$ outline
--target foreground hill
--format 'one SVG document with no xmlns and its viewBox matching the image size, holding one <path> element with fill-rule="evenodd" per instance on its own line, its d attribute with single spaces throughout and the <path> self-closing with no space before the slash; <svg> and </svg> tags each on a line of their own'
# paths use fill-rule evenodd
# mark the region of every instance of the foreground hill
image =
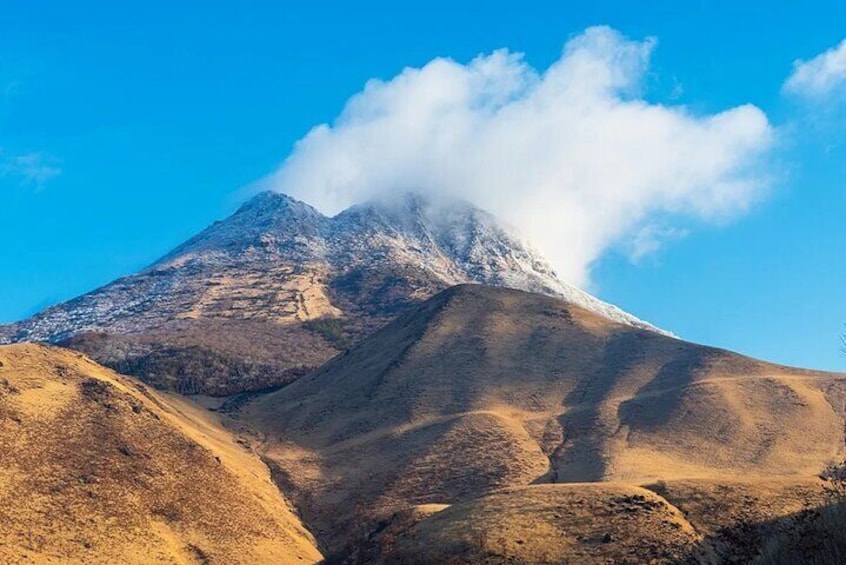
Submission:
<svg viewBox="0 0 846 565">
<path fill-rule="evenodd" d="M 442 563 L 467 564 L 483 563 L 582 564 L 700 563 L 705 564 L 745 563 L 770 563 L 756 560 L 778 540 L 811 532 L 816 524 L 813 508 L 824 501 L 818 480 L 800 478 L 756 481 L 701 480 L 664 482 L 653 485 L 638 486 L 616 483 L 547 484 L 508 489 L 476 499 L 446 507 L 420 506 L 393 516 L 374 537 L 359 544 L 351 554 L 350 562 L 415 564 Z M 807 543 L 801 552 L 775 560 L 779 563 L 808 562 L 814 546 Z"/>
<path fill-rule="evenodd" d="M 422 504 L 456 504 L 501 490 L 534 484 L 609 481 L 634 485 L 677 478 L 721 481 L 811 477 L 843 453 L 844 376 L 782 367 L 622 324 L 556 298 L 512 290 L 466 285 L 444 291 L 309 375 L 242 408 L 240 419 L 263 435 L 266 455 L 276 467 L 276 475 L 320 540 L 334 551 L 366 535 L 395 512 Z"/>
<path fill-rule="evenodd" d="M 104 369 L 76 352 L 27 344 L 0 347 L 0 563 L 314 563 L 322 558 L 312 538 L 273 485 L 267 467 L 201 411 L 180 400 L 149 391 L 143 384 Z"/>
<path fill-rule="evenodd" d="M 18 323 L 0 327 L 0 342 L 41 341 L 66 344 L 121 372 L 139 376 L 155 386 L 184 393 L 222 395 L 277 386 L 296 379 L 403 312 L 449 286 L 469 281 L 559 296 L 621 322 L 644 327 L 643 322 L 559 280 L 545 259 L 489 214 L 464 202 L 436 203 L 414 195 L 357 205 L 329 219 L 308 205 L 280 194 L 262 193 L 243 205 L 234 215 L 207 228 L 150 267 Z"/>
</svg>

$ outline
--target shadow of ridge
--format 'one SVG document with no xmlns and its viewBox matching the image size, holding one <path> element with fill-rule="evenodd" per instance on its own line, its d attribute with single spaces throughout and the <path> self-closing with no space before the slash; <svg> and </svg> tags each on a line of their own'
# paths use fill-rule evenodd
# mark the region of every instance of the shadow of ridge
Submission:
<svg viewBox="0 0 846 565">
<path fill-rule="evenodd" d="M 574 407 L 558 418 L 563 434 L 563 440 L 551 458 L 550 482 L 595 482 L 603 479 L 607 464 L 603 454 L 605 444 L 610 434 L 609 430 L 603 429 L 599 408 L 613 388 L 645 355 L 646 345 L 651 339 L 650 331 L 630 330 L 614 334 L 604 345 L 596 369 L 582 377 L 564 401 L 563 405 Z"/>
<path fill-rule="evenodd" d="M 621 426 L 627 426 L 633 431 L 646 431 L 666 425 L 676 410 L 682 403 L 690 385 L 694 383 L 696 373 L 704 369 L 714 353 L 709 350 L 697 347 L 682 347 L 676 357 L 664 363 L 650 381 L 640 388 L 632 398 L 621 403 L 618 409 L 618 416 Z"/>
<path fill-rule="evenodd" d="M 789 564 L 840 565 L 846 562 L 846 500 L 818 507 L 812 507 L 795 513 L 765 521 L 741 520 L 719 529 L 715 534 L 708 536 L 690 553 L 691 557 L 706 547 L 715 551 L 719 563 L 734 564 L 785 565 Z"/>
</svg>

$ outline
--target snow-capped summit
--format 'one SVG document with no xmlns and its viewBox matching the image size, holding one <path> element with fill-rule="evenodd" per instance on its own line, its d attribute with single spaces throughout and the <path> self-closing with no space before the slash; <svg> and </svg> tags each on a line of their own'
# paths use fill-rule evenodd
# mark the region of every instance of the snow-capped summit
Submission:
<svg viewBox="0 0 846 565">
<path fill-rule="evenodd" d="M 395 262 L 421 264 L 437 278 L 451 285 L 470 282 L 513 288 L 557 296 L 621 323 L 667 333 L 559 279 L 554 270 L 540 253 L 517 235 L 516 231 L 489 213 L 464 200 L 441 197 L 435 200 L 416 193 L 405 193 L 352 206 L 330 220 L 340 230 L 343 243 L 338 252 L 344 259 L 355 261 L 358 243 L 366 241 L 366 247 L 377 256 L 388 253 Z"/>
<path fill-rule="evenodd" d="M 270 247 L 274 244 L 281 251 L 287 245 L 289 251 L 296 252 L 296 240 L 304 237 L 319 238 L 326 218 L 313 207 L 286 195 L 267 191 L 258 194 L 244 204 L 231 216 L 225 220 L 216 222 L 192 238 L 183 243 L 154 264 L 153 268 L 165 266 L 176 260 L 184 261 L 186 257 L 195 257 L 203 254 L 216 253 L 234 256 L 252 247 Z"/>
<path fill-rule="evenodd" d="M 254 359 L 273 363 L 274 370 L 314 366 L 410 307 L 448 287 L 465 282 L 513 288 L 557 296 L 627 325 L 652 329 L 648 324 L 560 280 L 544 258 L 492 215 L 464 201 L 428 198 L 417 194 L 405 194 L 358 204 L 332 217 L 286 195 L 264 192 L 252 198 L 226 219 L 214 223 L 147 268 L 66 303 L 54 306 L 22 322 L 0 327 L 0 343 L 16 341 L 59 341 L 76 338 L 76 345 L 99 360 L 132 373 L 140 356 L 199 347 L 242 358 L 244 354 L 236 340 L 246 339 Z M 111 336 L 93 341 L 73 337 L 94 332 Z M 216 392 L 238 391 L 240 384 L 217 384 Z M 261 380 L 250 387 L 268 384 Z"/>
<path fill-rule="evenodd" d="M 361 251 L 359 243 L 366 242 L 366 247 L 399 263 L 415 263 L 432 272 L 434 276 L 451 284 L 466 282 L 478 282 L 558 295 L 564 289 L 552 269 L 540 255 L 516 236 L 514 232 L 488 213 L 463 200 L 453 199 L 432 200 L 416 194 L 406 194 L 390 200 L 376 200 L 352 207 L 331 219 L 344 244 L 338 247 L 338 253 L 347 261 L 355 261 L 357 252 Z"/>
</svg>

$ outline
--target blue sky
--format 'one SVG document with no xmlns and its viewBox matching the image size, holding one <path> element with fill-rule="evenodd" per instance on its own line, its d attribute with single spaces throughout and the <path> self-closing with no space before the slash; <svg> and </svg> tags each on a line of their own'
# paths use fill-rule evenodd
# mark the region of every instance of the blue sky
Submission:
<svg viewBox="0 0 846 565">
<path fill-rule="evenodd" d="M 784 363 L 838 370 L 846 368 L 838 347 L 846 312 L 843 296 L 846 201 L 846 94 L 801 97 L 782 90 L 796 59 L 809 60 L 846 39 L 846 5 L 833 2 L 686 2 L 502 3 L 429 2 L 410 7 L 392 3 L 205 3 L 201 9 L 152 1 L 128 10 L 106 2 L 5 2 L 0 24 L 0 270 L 0 321 L 12 321 L 141 268 L 212 221 L 231 213 L 243 196 L 243 188 L 273 172 L 315 124 L 333 123 L 349 99 L 372 77 L 389 81 L 406 67 L 422 67 L 438 56 L 464 63 L 500 48 L 525 54 L 525 63 L 541 71 L 559 59 L 563 44 L 592 25 L 607 25 L 634 41 L 658 40 L 641 84 L 643 99 L 657 105 L 683 105 L 696 115 L 709 115 L 750 103 L 765 113 L 776 139 L 755 174 L 768 179 L 767 190 L 742 212 L 725 219 L 674 218 L 671 228 L 687 235 L 665 243 L 655 252 L 634 261 L 626 238 L 616 238 L 590 265 L 590 286 L 603 298 L 684 337 Z"/>
</svg>

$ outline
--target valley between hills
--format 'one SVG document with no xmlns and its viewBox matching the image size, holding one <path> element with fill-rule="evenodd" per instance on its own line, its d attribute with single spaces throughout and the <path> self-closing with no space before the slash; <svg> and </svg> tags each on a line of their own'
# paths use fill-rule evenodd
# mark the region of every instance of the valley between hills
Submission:
<svg viewBox="0 0 846 565">
<path fill-rule="evenodd" d="M 393 202 L 364 204 L 330 218 L 286 196 L 263 193 L 145 270 L 0 330 L 0 410 L 0 562 L 23 563 L 794 563 L 831 535 L 816 526 L 832 504 L 822 472 L 845 457 L 846 375 L 779 366 L 719 349 L 688 343 L 558 280 L 544 259 L 490 215 L 467 204 L 452 204 L 447 216 L 433 203 L 412 194 Z"/>
</svg>

